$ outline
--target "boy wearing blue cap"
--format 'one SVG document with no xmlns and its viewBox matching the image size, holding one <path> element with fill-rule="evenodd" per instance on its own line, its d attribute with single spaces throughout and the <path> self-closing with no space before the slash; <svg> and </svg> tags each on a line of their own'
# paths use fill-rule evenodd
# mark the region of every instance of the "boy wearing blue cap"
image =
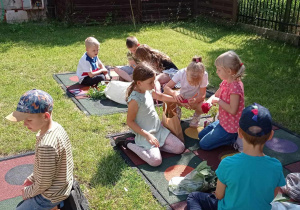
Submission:
<svg viewBox="0 0 300 210">
<path fill-rule="evenodd" d="M 214 209 L 241 209 L 245 210 L 262 209 L 271 209 L 271 203 L 278 191 L 280 187 L 285 185 L 285 179 L 282 170 L 282 165 L 277 159 L 267 156 L 263 152 L 264 144 L 273 137 L 272 122 L 271 115 L 265 107 L 255 104 L 245 108 L 242 113 L 239 123 L 239 128 L 238 132 L 239 136 L 243 141 L 243 152 L 223 159 L 220 164 L 216 172 L 218 179 L 215 194 L 199 192 L 190 193 L 187 199 L 187 203 L 188 209 L 203 209 L 207 210 Z"/>
<path fill-rule="evenodd" d="M 38 132 L 36 136 L 35 155 L 34 169 L 32 174 L 24 181 L 22 192 L 23 200 L 16 208 L 18 210 L 41 209 L 50 209 L 54 208 L 69 196 L 73 182 L 73 160 L 70 140 L 66 132 L 60 124 L 52 120 L 53 100 L 49 94 L 40 90 L 33 89 L 22 95 L 15 111 L 5 118 L 15 122 L 24 121 L 24 125 L 33 132 Z"/>
</svg>

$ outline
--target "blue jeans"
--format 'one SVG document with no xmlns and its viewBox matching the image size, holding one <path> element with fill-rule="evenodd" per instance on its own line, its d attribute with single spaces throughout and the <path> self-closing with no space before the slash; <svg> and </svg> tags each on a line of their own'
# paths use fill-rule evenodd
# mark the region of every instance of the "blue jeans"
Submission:
<svg viewBox="0 0 300 210">
<path fill-rule="evenodd" d="M 214 194 L 199 192 L 193 192 L 189 194 L 187 198 L 187 209 L 190 210 L 217 210 L 218 208 L 218 200 L 215 196 Z"/>
<path fill-rule="evenodd" d="M 206 127 L 198 134 L 198 136 L 200 140 L 199 144 L 201 149 L 206 150 L 211 150 L 215 148 L 219 147 L 223 145 L 229 145 L 235 142 L 237 138 L 238 134 L 236 133 L 229 133 L 226 131 L 224 129 L 219 123 L 219 119 Z"/>
<path fill-rule="evenodd" d="M 40 194 L 32 198 L 25 200 L 21 201 L 16 208 L 16 210 L 50 210 L 56 206 L 57 206 L 62 202 L 54 203 L 53 203 L 49 200 L 45 198 Z"/>
</svg>

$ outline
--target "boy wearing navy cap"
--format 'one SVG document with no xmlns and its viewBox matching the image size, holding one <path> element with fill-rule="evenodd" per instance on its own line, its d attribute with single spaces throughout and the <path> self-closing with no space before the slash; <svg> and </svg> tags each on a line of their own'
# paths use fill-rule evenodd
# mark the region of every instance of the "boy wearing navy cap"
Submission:
<svg viewBox="0 0 300 210">
<path fill-rule="evenodd" d="M 73 160 L 70 140 L 66 132 L 60 124 L 52 120 L 53 100 L 49 94 L 40 90 L 33 89 L 22 95 L 15 111 L 5 118 L 15 122 L 24 121 L 24 125 L 33 132 L 38 132 L 36 136 L 35 155 L 34 169 L 32 174 L 24 181 L 22 192 L 23 201 L 17 206 L 16 210 L 43 209 L 50 209 L 54 208 L 69 196 L 73 182 Z"/>
<path fill-rule="evenodd" d="M 285 185 L 285 179 L 282 170 L 282 165 L 277 159 L 267 156 L 263 152 L 263 148 L 267 140 L 270 140 L 273 136 L 274 132 L 272 129 L 272 119 L 269 111 L 264 107 L 256 104 L 246 107 L 243 111 L 239 123 L 240 128 L 238 132 L 239 136 L 243 141 L 243 152 L 223 159 L 220 164 L 216 172 L 218 179 L 215 194 L 196 192 L 189 194 L 187 201 L 188 209 L 203 209 L 207 210 L 214 209 L 241 209 L 245 210 L 262 209 L 271 209 L 271 203 L 278 191 L 280 187 Z"/>
</svg>

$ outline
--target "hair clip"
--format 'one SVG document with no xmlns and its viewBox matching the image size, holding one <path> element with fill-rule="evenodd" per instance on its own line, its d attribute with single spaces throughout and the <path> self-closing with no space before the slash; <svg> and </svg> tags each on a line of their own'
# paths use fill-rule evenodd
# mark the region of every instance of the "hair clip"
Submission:
<svg viewBox="0 0 300 210">
<path fill-rule="evenodd" d="M 195 62 L 197 63 L 200 62 L 200 59 L 198 58 L 197 57 Z"/>
<path fill-rule="evenodd" d="M 240 66 L 243 66 L 245 64 L 241 63 Z"/>
</svg>

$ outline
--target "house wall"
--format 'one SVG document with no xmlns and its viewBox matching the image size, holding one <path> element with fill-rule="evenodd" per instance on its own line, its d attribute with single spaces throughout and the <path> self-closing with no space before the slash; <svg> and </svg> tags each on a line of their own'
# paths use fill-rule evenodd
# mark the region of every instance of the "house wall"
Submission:
<svg viewBox="0 0 300 210">
<path fill-rule="evenodd" d="M 9 23 L 20 22 L 31 20 L 38 20 L 46 18 L 46 10 L 47 0 L 44 0 L 44 9 L 23 9 L 23 7 L 22 0 L 4 0 L 0 0 L 0 19 L 1 21 L 3 16 L 5 21 Z M 4 17 L 3 14 L 3 7 L 5 11 Z M 2 1 L 3 4 L 1 4 L 1 1 Z"/>
</svg>

